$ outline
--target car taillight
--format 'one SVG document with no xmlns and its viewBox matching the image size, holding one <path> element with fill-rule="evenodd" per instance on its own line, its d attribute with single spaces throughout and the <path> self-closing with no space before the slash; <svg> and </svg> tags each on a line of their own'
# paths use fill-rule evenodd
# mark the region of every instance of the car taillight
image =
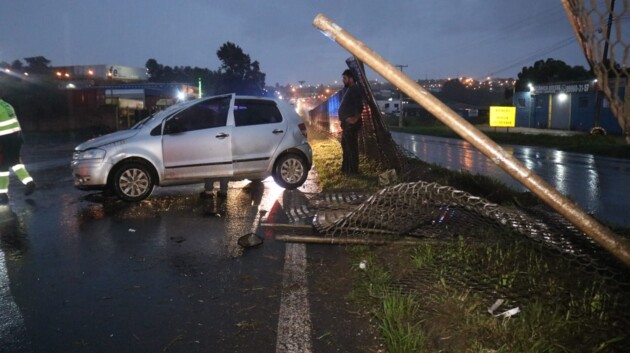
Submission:
<svg viewBox="0 0 630 353">
<path fill-rule="evenodd" d="M 307 131 L 306 127 L 304 123 L 300 123 L 298 126 L 302 135 L 306 138 L 307 138 Z"/>
</svg>

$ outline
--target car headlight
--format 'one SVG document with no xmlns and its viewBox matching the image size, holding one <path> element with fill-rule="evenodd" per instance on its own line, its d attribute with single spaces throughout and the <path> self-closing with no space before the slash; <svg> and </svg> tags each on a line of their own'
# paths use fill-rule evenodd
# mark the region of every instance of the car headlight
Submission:
<svg viewBox="0 0 630 353">
<path fill-rule="evenodd" d="M 106 156 L 106 151 L 102 149 L 90 149 L 85 151 L 79 152 L 75 152 L 73 155 L 73 160 L 83 160 L 98 159 L 102 159 Z"/>
</svg>

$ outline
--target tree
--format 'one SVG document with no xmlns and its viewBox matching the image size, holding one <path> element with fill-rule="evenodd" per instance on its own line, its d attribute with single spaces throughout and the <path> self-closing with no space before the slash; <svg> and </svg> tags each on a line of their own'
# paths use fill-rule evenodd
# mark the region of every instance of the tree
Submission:
<svg viewBox="0 0 630 353">
<path fill-rule="evenodd" d="M 549 57 L 546 61 L 540 60 L 535 62 L 533 66 L 529 67 L 523 67 L 522 71 L 518 74 L 518 80 L 516 84 L 516 91 L 524 91 L 528 90 L 528 84 L 538 84 L 552 82 L 573 81 L 590 80 L 594 79 L 594 75 L 583 67 L 581 66 L 570 66 L 560 60 L 555 60 Z"/>
<path fill-rule="evenodd" d="M 23 63 L 19 60 L 14 60 L 11 65 L 11 68 L 14 70 L 22 70 L 24 66 L 23 67 Z"/>
<path fill-rule="evenodd" d="M 234 43 L 226 42 L 220 48 L 217 52 L 217 55 L 222 64 L 219 69 L 221 76 L 221 87 L 224 92 L 232 92 L 242 94 L 263 95 L 265 83 L 265 74 L 261 72 L 258 61 L 252 62 L 250 56 L 244 53 L 242 49 Z"/>
<path fill-rule="evenodd" d="M 48 73 L 50 70 L 49 63 L 50 65 L 51 61 L 42 56 L 37 56 L 35 57 L 30 57 L 24 58 L 27 64 L 27 68 L 29 72 L 36 73 Z"/>
<path fill-rule="evenodd" d="M 198 85 L 200 79 L 203 88 L 202 90 L 204 95 L 213 95 L 218 93 L 219 74 L 215 71 L 204 68 L 185 66 L 174 66 L 174 67 L 162 65 L 154 59 L 148 59 L 145 65 L 149 75 L 149 82 L 155 82 L 172 83 L 172 82 L 188 84 L 189 85 L 194 86 Z"/>
<path fill-rule="evenodd" d="M 469 93 L 466 87 L 457 79 L 452 79 L 447 81 L 443 84 L 442 89 L 440 96 L 448 102 L 467 102 Z"/>
<path fill-rule="evenodd" d="M 147 67 L 147 72 L 149 76 L 149 81 L 152 82 L 159 82 L 160 79 L 162 74 L 163 66 L 156 61 L 155 59 L 151 58 L 150 60 L 149 58 L 145 64 L 146 69 Z"/>
<path fill-rule="evenodd" d="M 149 81 L 169 83 L 174 82 L 195 86 L 201 81 L 204 95 L 212 95 L 224 92 L 254 95 L 263 95 L 265 91 L 265 74 L 260 71 L 260 65 L 258 61 L 251 61 L 249 55 L 245 54 L 241 48 L 231 42 L 225 42 L 216 53 L 222 63 L 218 71 L 214 71 L 204 68 L 185 66 L 169 66 L 160 64 L 155 58 L 148 59 L 145 64 L 149 75 Z"/>
</svg>

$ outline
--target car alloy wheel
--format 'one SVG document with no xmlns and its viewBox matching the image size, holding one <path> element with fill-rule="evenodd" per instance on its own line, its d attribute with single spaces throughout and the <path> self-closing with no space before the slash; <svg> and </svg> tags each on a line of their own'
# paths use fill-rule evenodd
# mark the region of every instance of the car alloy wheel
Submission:
<svg viewBox="0 0 630 353">
<path fill-rule="evenodd" d="M 277 162 L 274 174 L 274 180 L 281 186 L 287 189 L 294 189 L 302 185 L 305 181 L 307 177 L 307 172 L 308 170 L 304 158 L 296 154 L 288 154 L 281 157 Z"/>
<path fill-rule="evenodd" d="M 139 201 L 144 199 L 150 195 L 154 187 L 154 182 L 149 170 L 144 164 L 132 162 L 133 163 L 127 163 L 117 170 L 115 177 L 114 189 L 117 195 L 122 199 L 129 201 Z"/>
</svg>

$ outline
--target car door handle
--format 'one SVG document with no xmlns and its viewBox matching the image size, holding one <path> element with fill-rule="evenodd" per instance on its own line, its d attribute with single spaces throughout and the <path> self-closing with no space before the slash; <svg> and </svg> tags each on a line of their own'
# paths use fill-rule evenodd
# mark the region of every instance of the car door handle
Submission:
<svg viewBox="0 0 630 353">
<path fill-rule="evenodd" d="M 275 129 L 271 132 L 274 134 L 280 134 L 284 132 L 283 130 L 279 129 Z"/>
<path fill-rule="evenodd" d="M 218 133 L 215 137 L 219 139 L 223 139 L 229 136 L 228 134 L 221 132 L 223 133 Z"/>
</svg>

